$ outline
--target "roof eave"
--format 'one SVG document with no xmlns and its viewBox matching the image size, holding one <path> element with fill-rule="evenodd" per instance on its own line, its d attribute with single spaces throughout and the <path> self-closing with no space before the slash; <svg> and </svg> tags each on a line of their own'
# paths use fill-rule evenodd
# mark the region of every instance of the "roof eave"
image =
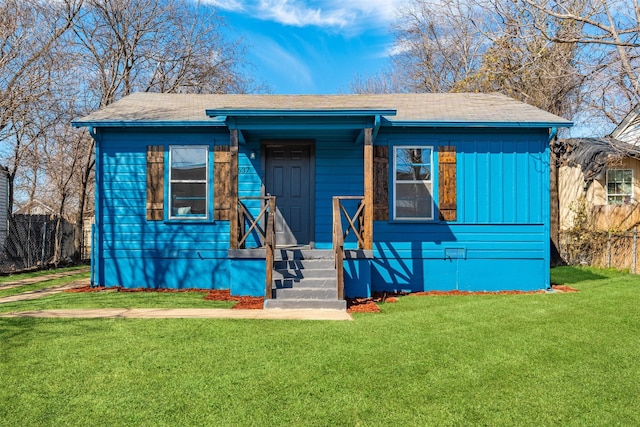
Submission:
<svg viewBox="0 0 640 427">
<path fill-rule="evenodd" d="M 392 121 L 386 120 L 383 125 L 385 126 L 398 127 L 445 127 L 490 128 L 543 128 L 572 127 L 574 122 L 563 121 L 561 122 L 499 122 L 477 121 Z"/>
<path fill-rule="evenodd" d="M 116 121 L 102 121 L 98 120 L 94 121 L 80 121 L 71 121 L 72 126 L 79 128 L 83 127 L 106 128 L 126 128 L 149 127 L 226 127 L 225 121 L 214 120 L 194 121 L 126 121 L 122 120 Z"/>
</svg>

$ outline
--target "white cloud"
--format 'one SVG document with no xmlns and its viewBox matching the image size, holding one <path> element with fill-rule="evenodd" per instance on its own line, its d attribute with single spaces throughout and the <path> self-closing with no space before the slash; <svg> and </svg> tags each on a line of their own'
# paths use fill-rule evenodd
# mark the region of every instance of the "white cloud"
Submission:
<svg viewBox="0 0 640 427">
<path fill-rule="evenodd" d="M 273 21 L 288 25 L 302 27 L 307 26 L 330 27 L 344 27 L 349 23 L 350 13 L 347 9 L 323 9 L 322 7 L 312 8 L 301 2 L 294 0 L 261 0 L 258 5 L 258 9 L 260 14 L 259 18 Z"/>
<path fill-rule="evenodd" d="M 205 0 L 205 4 L 206 3 L 212 4 L 217 7 L 224 10 L 237 12 L 241 12 L 245 10 L 242 0 Z"/>
<path fill-rule="evenodd" d="M 369 28 L 387 27 L 389 23 L 394 17 L 396 8 L 402 0 L 312 0 L 308 1 L 298 0 L 209 0 L 222 9 L 245 13 L 255 18 L 276 22 L 285 25 L 300 27 L 311 26 L 353 33 Z"/>
</svg>

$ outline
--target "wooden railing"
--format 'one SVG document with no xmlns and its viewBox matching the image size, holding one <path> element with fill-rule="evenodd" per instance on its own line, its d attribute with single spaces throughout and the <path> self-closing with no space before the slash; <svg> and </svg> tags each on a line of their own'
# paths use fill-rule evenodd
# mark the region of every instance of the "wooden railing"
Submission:
<svg viewBox="0 0 640 427">
<path fill-rule="evenodd" d="M 260 246 L 265 248 L 266 252 L 265 258 L 266 264 L 266 291 L 265 298 L 270 299 L 272 295 L 272 285 L 274 258 L 276 243 L 276 223 L 275 219 L 276 211 L 276 196 L 266 196 L 264 197 L 244 197 L 238 200 L 238 238 L 237 247 L 241 249 L 245 248 L 248 237 L 253 233 L 257 234 L 259 240 Z M 258 200 L 265 201 L 255 219 L 244 204 L 242 200 Z"/>
<path fill-rule="evenodd" d="M 365 249 L 365 242 L 364 237 L 365 233 L 364 218 L 365 205 L 363 196 L 333 196 L 333 246 L 335 262 L 338 291 L 338 299 L 344 299 L 344 242 L 348 235 L 353 232 L 357 239 L 358 249 Z M 358 201 L 357 208 L 353 214 L 349 213 L 343 202 L 349 200 L 354 201 Z M 343 226 L 343 216 L 346 220 L 346 225 Z"/>
</svg>

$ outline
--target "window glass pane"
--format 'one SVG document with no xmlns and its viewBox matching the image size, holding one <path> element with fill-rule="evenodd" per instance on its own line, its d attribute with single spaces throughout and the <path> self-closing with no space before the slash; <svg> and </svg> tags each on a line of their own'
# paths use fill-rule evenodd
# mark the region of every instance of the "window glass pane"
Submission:
<svg viewBox="0 0 640 427">
<path fill-rule="evenodd" d="M 608 200 L 609 204 L 615 204 L 615 205 L 624 203 L 623 202 L 623 196 L 609 196 Z"/>
<path fill-rule="evenodd" d="M 207 147 L 199 146 L 173 146 L 170 153 L 170 199 L 170 217 L 206 218 L 208 213 L 207 206 L 207 170 L 208 152 Z"/>
<path fill-rule="evenodd" d="M 609 204 L 628 204 L 632 202 L 633 194 L 633 171 L 630 169 L 620 169 L 618 170 L 609 170 L 607 173 L 607 181 L 606 185 L 607 191 L 607 199 Z"/>
<path fill-rule="evenodd" d="M 206 181 L 206 166 L 207 152 L 206 148 L 198 147 L 183 147 L 179 148 L 173 148 L 171 158 L 171 181 L 188 180 L 197 180 Z"/>
<path fill-rule="evenodd" d="M 171 190 L 172 198 L 171 203 L 173 216 L 196 215 L 201 216 L 206 215 L 206 183 L 171 183 Z"/>
<path fill-rule="evenodd" d="M 431 193 L 431 184 L 421 183 L 404 183 L 396 185 L 396 218 L 432 218 L 433 201 Z"/>
<path fill-rule="evenodd" d="M 431 148 L 396 148 L 396 180 L 402 181 L 431 180 Z"/>
</svg>

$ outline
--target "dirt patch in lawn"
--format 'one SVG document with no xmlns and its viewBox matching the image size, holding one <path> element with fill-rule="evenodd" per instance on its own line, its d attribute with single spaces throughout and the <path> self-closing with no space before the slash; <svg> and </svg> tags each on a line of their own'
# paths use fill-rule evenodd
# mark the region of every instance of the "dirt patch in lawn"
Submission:
<svg viewBox="0 0 640 427">
<path fill-rule="evenodd" d="M 552 289 L 555 291 L 562 293 L 569 293 L 578 292 L 578 290 L 567 285 L 552 284 Z"/>
<path fill-rule="evenodd" d="M 374 292 L 370 298 L 347 298 L 347 311 L 351 313 L 356 312 L 364 312 L 373 313 L 380 312 L 379 303 L 393 303 L 397 302 L 400 296 L 408 295 L 408 293 L 402 292 Z"/>
<path fill-rule="evenodd" d="M 236 309 L 262 309 L 264 305 L 264 297 L 236 296 L 231 296 L 229 290 L 212 290 L 207 293 L 204 298 L 205 300 L 228 301 L 234 301 L 238 302 L 231 308 Z"/>
</svg>

